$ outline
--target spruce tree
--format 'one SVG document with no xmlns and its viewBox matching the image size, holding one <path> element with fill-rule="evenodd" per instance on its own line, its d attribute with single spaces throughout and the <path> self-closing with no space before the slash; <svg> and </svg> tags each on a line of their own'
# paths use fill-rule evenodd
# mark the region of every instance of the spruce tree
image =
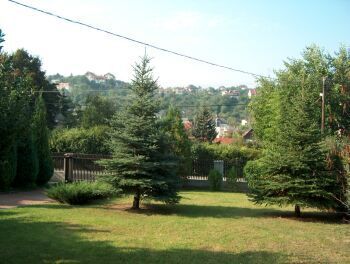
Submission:
<svg viewBox="0 0 350 264">
<path fill-rule="evenodd" d="M 166 136 L 162 131 L 156 115 L 159 110 L 159 103 L 155 98 L 155 94 L 158 87 L 156 82 L 152 76 L 152 69 L 149 67 L 150 59 L 145 55 L 140 62 L 134 66 L 134 76 L 130 89 L 131 94 L 127 105 L 125 105 L 122 111 L 116 113 L 113 117 L 111 123 L 112 131 L 110 144 L 113 158 L 109 160 L 102 160 L 100 163 L 105 167 L 107 172 L 104 176 L 104 179 L 116 187 L 121 189 L 126 193 L 130 193 L 134 194 L 132 209 L 139 209 L 141 198 L 149 198 L 162 201 L 168 203 L 175 203 L 179 201 L 179 197 L 177 193 L 177 189 L 179 181 L 175 173 L 174 166 L 174 158 L 171 152 Z"/>
<path fill-rule="evenodd" d="M 338 203 L 335 197 L 340 191 L 336 176 L 331 168 L 327 167 L 326 156 L 327 152 L 321 146 L 322 139 L 319 126 L 312 117 L 312 104 L 306 99 L 302 97 L 294 98 L 293 102 L 289 101 L 286 97 L 280 99 L 280 121 L 276 128 L 275 138 L 269 142 L 265 142 L 265 149 L 262 157 L 256 161 L 249 162 L 245 169 L 245 172 L 252 192 L 250 196 L 256 203 L 263 204 L 274 204 L 283 205 L 290 204 L 295 205 L 295 214 L 300 217 L 300 207 L 303 206 L 321 208 L 321 209 L 337 207 Z"/>
<path fill-rule="evenodd" d="M 192 131 L 192 135 L 198 140 L 202 142 L 211 142 L 216 138 L 217 134 L 216 130 L 215 129 L 215 122 L 212 115 L 207 107 L 202 107 L 195 117 L 194 124 Z"/>
<path fill-rule="evenodd" d="M 53 162 L 49 146 L 49 132 L 47 127 L 46 110 L 45 103 L 42 97 L 43 96 L 39 96 L 36 101 L 33 119 L 33 130 L 35 143 L 37 150 L 39 169 L 37 178 L 36 183 L 39 185 L 43 185 L 47 183 L 53 174 Z"/>
</svg>

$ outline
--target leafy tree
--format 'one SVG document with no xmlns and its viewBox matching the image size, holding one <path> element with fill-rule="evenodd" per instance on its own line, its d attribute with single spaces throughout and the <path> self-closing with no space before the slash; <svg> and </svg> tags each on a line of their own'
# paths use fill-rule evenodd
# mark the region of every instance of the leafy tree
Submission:
<svg viewBox="0 0 350 264">
<path fill-rule="evenodd" d="M 163 129 L 168 135 L 170 139 L 171 143 L 171 148 L 172 152 L 176 155 L 179 161 L 178 164 L 178 174 L 182 176 L 186 175 L 191 165 L 191 142 L 189 139 L 184 127 L 180 112 L 177 108 L 170 107 L 164 120 Z"/>
<path fill-rule="evenodd" d="M 17 75 L 13 74 L 13 63 L 7 54 L 1 53 L 0 56 L 0 118 L 1 122 L 0 129 L 0 189 L 6 189 L 10 187 L 16 175 L 17 163 L 17 138 L 25 129 L 29 124 L 30 116 L 28 115 L 29 109 L 28 98 L 29 94 L 22 88 L 28 85 L 27 79 Z"/>
<path fill-rule="evenodd" d="M 47 183 L 52 176 L 53 172 L 53 163 L 49 146 L 49 137 L 46 118 L 46 111 L 44 99 L 40 96 L 36 101 L 35 105 L 35 109 L 33 119 L 33 127 L 35 142 L 37 148 L 38 162 L 39 166 L 39 170 L 36 182 L 39 186 Z"/>
<path fill-rule="evenodd" d="M 112 117 L 116 109 L 114 103 L 110 100 L 106 98 L 102 97 L 98 95 L 93 95 L 95 96 L 89 96 L 87 99 L 85 108 L 82 115 L 82 119 L 81 123 L 82 127 L 86 128 L 99 125 L 108 125 L 109 121 Z"/>
<path fill-rule="evenodd" d="M 156 115 L 158 111 L 159 102 L 155 99 L 155 94 L 158 87 L 156 82 L 152 76 L 152 70 L 149 66 L 150 59 L 145 55 L 139 64 L 136 64 L 134 68 L 134 77 L 131 87 L 131 97 L 128 105 L 125 106 L 122 111 L 115 114 L 112 120 L 111 146 L 113 155 L 113 159 L 101 161 L 108 173 L 104 176 L 106 180 L 126 192 L 130 192 L 134 194 L 134 199 L 132 208 L 139 209 L 141 198 L 149 198 L 162 201 L 168 203 L 175 203 L 179 201 L 179 197 L 177 193 L 178 179 L 174 171 L 174 159 L 166 137 L 162 132 L 158 121 Z"/>
<path fill-rule="evenodd" d="M 212 142 L 215 138 L 217 134 L 217 133 L 215 129 L 215 122 L 212 115 L 207 107 L 202 107 L 195 117 L 194 126 L 193 125 L 192 135 L 198 140 L 202 142 Z"/>
<path fill-rule="evenodd" d="M 34 108 L 35 100 L 39 95 L 41 90 L 46 92 L 42 95 L 44 100 L 47 111 L 46 118 L 47 116 L 47 123 L 50 128 L 52 128 L 55 126 L 56 122 L 55 123 L 56 116 L 59 112 L 59 103 L 61 95 L 54 84 L 52 84 L 46 80 L 45 72 L 41 70 L 41 62 L 39 58 L 31 55 L 23 49 L 19 49 L 9 56 L 9 58 L 12 62 L 13 68 L 13 72 L 16 76 L 20 76 L 27 79 L 28 85 L 21 87 L 32 95 L 30 103 L 31 107 L 31 113 L 33 113 Z"/>
</svg>

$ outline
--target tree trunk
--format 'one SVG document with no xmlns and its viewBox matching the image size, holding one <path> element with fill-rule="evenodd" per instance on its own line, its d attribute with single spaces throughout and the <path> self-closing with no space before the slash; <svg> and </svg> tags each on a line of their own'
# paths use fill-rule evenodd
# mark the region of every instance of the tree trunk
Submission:
<svg viewBox="0 0 350 264">
<path fill-rule="evenodd" d="M 299 205 L 295 205 L 295 216 L 297 217 L 301 217 L 301 213 L 300 206 Z"/>
<path fill-rule="evenodd" d="M 132 209 L 139 209 L 140 207 L 139 208 L 140 204 L 140 190 L 137 190 L 134 195 L 134 197 Z"/>
</svg>

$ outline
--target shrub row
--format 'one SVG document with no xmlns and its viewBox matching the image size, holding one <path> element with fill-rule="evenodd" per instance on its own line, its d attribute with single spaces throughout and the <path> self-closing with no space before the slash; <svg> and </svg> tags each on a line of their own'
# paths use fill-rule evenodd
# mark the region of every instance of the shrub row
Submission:
<svg viewBox="0 0 350 264">
<path fill-rule="evenodd" d="M 51 134 L 50 141 L 50 148 L 52 152 L 78 153 L 93 154 L 109 154 L 110 152 L 107 142 L 109 137 L 108 134 L 110 129 L 106 126 L 96 126 L 89 128 L 84 128 L 58 129 L 54 130 Z"/>
<path fill-rule="evenodd" d="M 66 183 L 68 184 L 62 183 L 54 186 L 47 190 L 47 194 L 49 198 L 53 199 L 61 203 L 65 203 L 73 205 L 81 205 L 89 203 L 95 200 L 109 198 L 117 195 L 119 191 L 115 189 L 110 185 L 106 183 L 97 181 L 96 182 L 92 182 L 80 181 L 82 182 Z"/>
</svg>

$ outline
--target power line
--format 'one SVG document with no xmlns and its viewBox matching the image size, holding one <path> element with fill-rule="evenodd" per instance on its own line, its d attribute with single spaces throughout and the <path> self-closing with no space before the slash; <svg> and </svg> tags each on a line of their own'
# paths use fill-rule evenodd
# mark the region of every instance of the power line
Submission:
<svg viewBox="0 0 350 264">
<path fill-rule="evenodd" d="M 207 64 L 213 66 L 237 72 L 244 74 L 250 75 L 255 77 L 273 79 L 270 77 L 243 70 L 234 68 L 209 61 L 191 56 L 178 52 L 163 48 L 156 45 L 151 44 L 141 41 L 137 40 L 133 38 L 118 34 L 98 27 L 75 20 L 56 14 L 28 5 L 12 0 L 7 0 L 10 2 L 17 5 L 48 15 L 66 21 L 70 23 L 76 24 L 98 31 L 120 38 L 139 44 L 158 50 L 182 57 L 199 62 Z"/>
</svg>

